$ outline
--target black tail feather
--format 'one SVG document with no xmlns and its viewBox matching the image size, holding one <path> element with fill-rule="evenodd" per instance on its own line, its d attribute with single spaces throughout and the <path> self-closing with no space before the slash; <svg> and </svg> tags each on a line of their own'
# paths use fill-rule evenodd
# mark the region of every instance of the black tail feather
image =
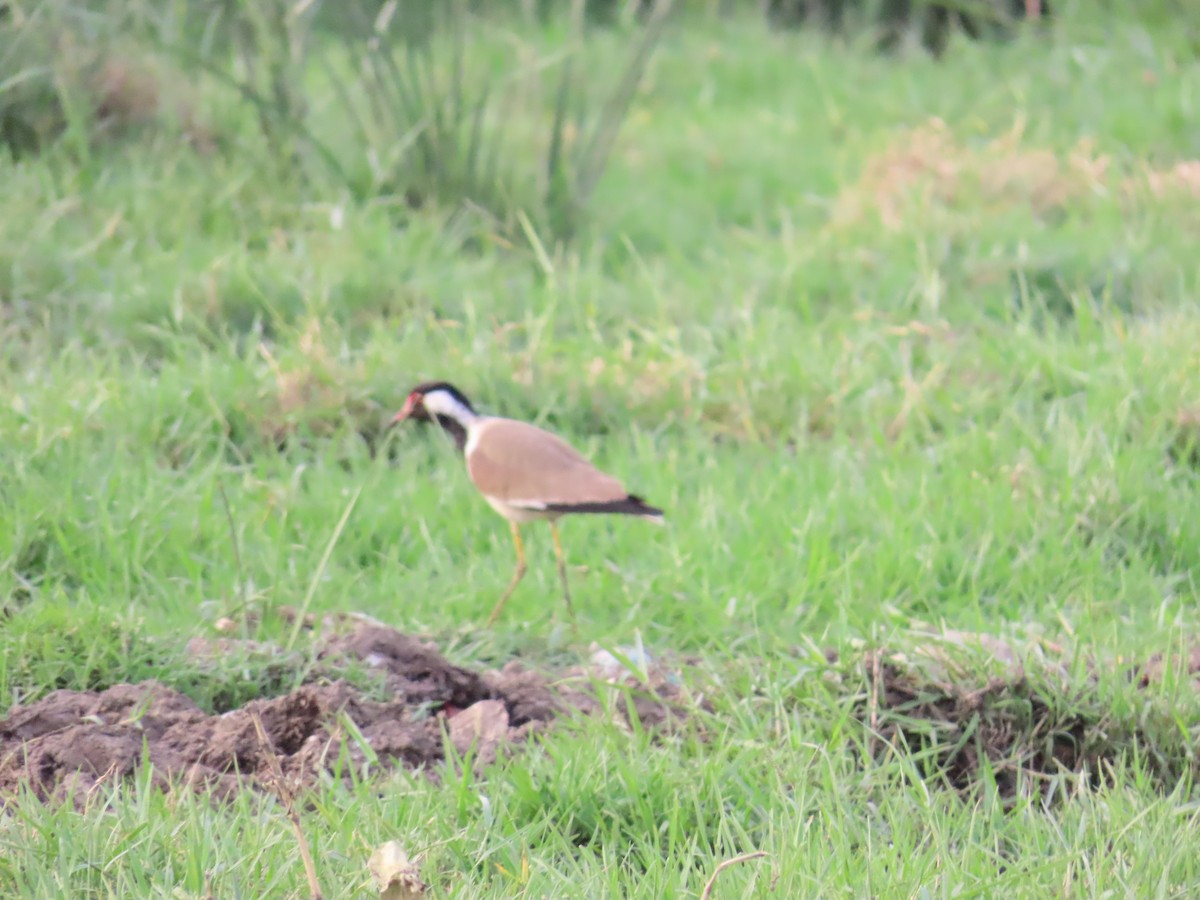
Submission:
<svg viewBox="0 0 1200 900">
<path fill-rule="evenodd" d="M 651 518 L 663 518 L 663 510 L 646 504 L 641 497 L 631 494 L 621 500 L 578 503 L 547 504 L 546 509 L 551 512 L 566 514 L 619 514 L 641 516 Z"/>
</svg>

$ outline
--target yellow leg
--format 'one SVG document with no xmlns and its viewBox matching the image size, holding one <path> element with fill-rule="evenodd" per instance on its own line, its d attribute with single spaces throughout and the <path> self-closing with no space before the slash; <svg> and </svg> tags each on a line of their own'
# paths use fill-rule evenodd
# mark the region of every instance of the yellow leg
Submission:
<svg viewBox="0 0 1200 900">
<path fill-rule="evenodd" d="M 550 524 L 552 531 L 554 546 L 556 554 L 558 571 L 562 586 L 567 609 L 573 624 L 576 620 L 572 605 L 567 575 L 565 558 L 556 521 L 551 520 Z"/>
<path fill-rule="evenodd" d="M 526 564 L 522 540 L 516 522 L 510 522 L 510 526 L 517 556 L 517 565 L 513 575 L 511 581 L 488 618 L 487 623 L 489 627 L 493 624 L 501 612 L 505 604 L 523 577 L 526 571 Z"/>
</svg>

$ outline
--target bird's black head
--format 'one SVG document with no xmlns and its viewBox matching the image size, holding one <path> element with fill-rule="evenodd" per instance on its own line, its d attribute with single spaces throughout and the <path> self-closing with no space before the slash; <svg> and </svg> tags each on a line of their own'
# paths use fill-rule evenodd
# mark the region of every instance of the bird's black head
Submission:
<svg viewBox="0 0 1200 900">
<path fill-rule="evenodd" d="M 421 422 L 435 421 L 451 434 L 460 450 L 465 447 L 467 427 L 478 416 L 467 397 L 453 385 L 443 381 L 429 381 L 417 385 L 410 390 L 404 406 L 390 421 L 393 425 L 410 419 Z"/>
<path fill-rule="evenodd" d="M 444 381 L 427 381 L 417 385 L 410 390 L 404 406 L 392 420 L 393 424 L 412 419 L 419 421 L 430 421 L 437 415 L 448 415 L 456 419 L 461 417 L 462 411 L 471 416 L 475 415 L 475 410 L 466 396 L 452 384 Z"/>
</svg>

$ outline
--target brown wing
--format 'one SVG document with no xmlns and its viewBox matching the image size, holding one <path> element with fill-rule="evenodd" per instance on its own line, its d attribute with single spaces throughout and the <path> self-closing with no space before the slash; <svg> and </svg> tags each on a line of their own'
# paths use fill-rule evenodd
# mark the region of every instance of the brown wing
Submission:
<svg viewBox="0 0 1200 900">
<path fill-rule="evenodd" d="M 483 494 L 512 504 L 537 508 L 549 505 L 566 505 L 609 502 L 627 498 L 627 492 L 619 481 L 595 468 L 571 446 L 553 434 L 526 423 L 510 419 L 494 418 L 480 424 L 467 458 L 469 476 Z"/>
</svg>

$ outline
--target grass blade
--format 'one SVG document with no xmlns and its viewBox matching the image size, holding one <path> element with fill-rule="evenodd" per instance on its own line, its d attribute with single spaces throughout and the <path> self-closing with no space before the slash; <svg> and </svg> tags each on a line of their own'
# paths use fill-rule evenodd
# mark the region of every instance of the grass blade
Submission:
<svg viewBox="0 0 1200 900">
<path fill-rule="evenodd" d="M 351 498 L 330 537 L 295 618 L 292 630 L 284 646 L 287 652 L 293 649 L 313 598 L 334 550 L 364 488 L 360 485 Z"/>
</svg>

